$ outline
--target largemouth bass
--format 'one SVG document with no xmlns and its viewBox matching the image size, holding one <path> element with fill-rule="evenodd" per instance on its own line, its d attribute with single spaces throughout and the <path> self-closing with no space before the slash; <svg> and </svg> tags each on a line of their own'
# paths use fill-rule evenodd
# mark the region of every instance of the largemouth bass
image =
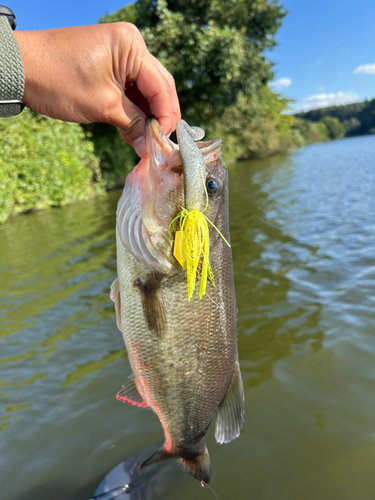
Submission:
<svg viewBox="0 0 375 500">
<path fill-rule="evenodd" d="M 221 157 L 221 140 L 194 143 L 205 133 L 200 129 L 191 128 L 182 120 L 177 127 L 178 145 L 164 135 L 156 119 L 148 118 L 146 132 L 148 158 L 142 160 L 127 177 L 123 193 L 118 203 L 116 228 L 118 277 L 111 286 L 111 297 L 115 304 L 117 324 L 123 335 L 134 377 L 116 395 L 119 400 L 144 408 L 151 408 L 159 418 L 165 434 L 165 444 L 142 465 L 174 457 L 184 470 L 203 484 L 208 483 L 211 475 L 211 465 L 206 445 L 206 435 L 214 413 L 217 413 L 215 435 L 217 443 L 228 443 L 239 435 L 244 419 L 244 395 L 237 350 L 237 312 L 233 275 L 231 250 L 224 238 L 229 241 L 227 172 Z M 169 235 L 171 224 L 182 208 L 201 210 L 213 225 L 209 224 L 209 251 L 212 276 L 207 282 L 206 292 L 200 300 L 197 288 L 188 300 L 186 271 L 174 256 L 174 243 Z M 197 282 L 203 278 L 197 269 Z"/>
</svg>

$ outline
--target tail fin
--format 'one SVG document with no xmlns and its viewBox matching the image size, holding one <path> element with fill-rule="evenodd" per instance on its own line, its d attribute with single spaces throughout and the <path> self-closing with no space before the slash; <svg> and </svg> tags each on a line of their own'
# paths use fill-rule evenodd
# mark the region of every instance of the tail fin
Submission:
<svg viewBox="0 0 375 500">
<path fill-rule="evenodd" d="M 199 481 L 204 485 L 209 483 L 212 472 L 211 464 L 207 448 L 206 446 L 203 453 L 193 458 L 182 458 L 172 453 L 167 452 L 163 446 L 155 452 L 155 453 L 139 466 L 139 468 L 155 463 L 172 458 L 178 458 L 178 463 L 184 471 Z"/>
<path fill-rule="evenodd" d="M 206 446 L 203 453 L 194 458 L 179 458 L 178 462 L 182 469 L 196 479 L 200 481 L 202 485 L 208 484 L 211 476 L 212 472 L 211 464 L 207 448 Z"/>
</svg>

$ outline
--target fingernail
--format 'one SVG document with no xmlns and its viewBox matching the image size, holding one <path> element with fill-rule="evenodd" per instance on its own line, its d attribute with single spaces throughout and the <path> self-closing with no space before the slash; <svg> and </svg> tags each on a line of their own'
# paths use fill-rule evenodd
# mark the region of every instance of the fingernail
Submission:
<svg viewBox="0 0 375 500">
<path fill-rule="evenodd" d="M 147 155 L 147 151 L 146 140 L 144 136 L 142 136 L 134 140 L 133 145 L 134 148 L 136 152 L 141 158 Z"/>
</svg>

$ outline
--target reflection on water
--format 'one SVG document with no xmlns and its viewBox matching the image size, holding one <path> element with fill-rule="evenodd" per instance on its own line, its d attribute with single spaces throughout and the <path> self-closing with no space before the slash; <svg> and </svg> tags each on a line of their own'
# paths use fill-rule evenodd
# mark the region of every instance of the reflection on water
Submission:
<svg viewBox="0 0 375 500">
<path fill-rule="evenodd" d="M 89 361 L 81 365 L 77 366 L 76 370 L 73 371 L 66 376 L 66 379 L 63 385 L 68 386 L 73 383 L 81 379 L 85 376 L 95 372 L 100 369 L 106 364 L 122 358 L 126 357 L 126 351 L 122 348 L 121 350 L 115 351 L 104 355 L 100 360 L 94 361 Z"/>
<path fill-rule="evenodd" d="M 277 189 L 283 190 L 292 180 L 296 164 L 290 157 L 280 157 L 236 165 L 230 179 L 231 219 L 231 234 L 233 245 L 235 278 L 239 312 L 239 346 L 241 358 L 241 367 L 245 382 L 245 388 L 255 387 L 264 381 L 272 378 L 274 361 L 290 354 L 293 346 L 309 341 L 310 349 L 317 351 L 322 345 L 323 333 L 319 326 L 321 305 L 314 293 L 304 293 L 295 300 L 290 300 L 290 281 L 289 274 L 292 269 L 306 267 L 310 257 L 316 253 L 319 248 L 297 241 L 292 232 L 284 232 L 280 224 L 277 200 L 273 199 Z M 287 210 L 292 209 L 295 199 L 288 192 Z"/>
<path fill-rule="evenodd" d="M 339 498 L 343 500 L 375 498 L 375 328 L 375 199 L 374 138 L 364 137 L 308 147 L 291 155 L 237 164 L 230 170 L 230 199 L 231 233 L 239 314 L 239 352 L 246 393 L 246 422 L 240 438 L 228 445 L 216 445 L 211 428 L 208 441 L 213 468 L 212 486 L 221 499 L 308 500 Z M 111 193 L 105 198 L 9 220 L 0 230 L 0 473 L 3 498 L 11 500 L 81 500 L 89 498 L 104 475 L 118 463 L 163 437 L 158 419 L 151 413 L 118 403 L 114 397 L 130 371 L 122 339 L 116 327 L 113 308 L 107 293 L 115 275 L 114 216 L 118 193 Z M 176 488 L 164 500 L 213 498 L 213 494 L 186 476 Z"/>
</svg>

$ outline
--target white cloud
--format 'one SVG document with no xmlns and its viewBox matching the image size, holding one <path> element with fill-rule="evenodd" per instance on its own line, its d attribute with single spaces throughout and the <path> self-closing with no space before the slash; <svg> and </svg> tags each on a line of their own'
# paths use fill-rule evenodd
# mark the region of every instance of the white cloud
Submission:
<svg viewBox="0 0 375 500">
<path fill-rule="evenodd" d="M 375 63 L 371 64 L 368 64 L 359 66 L 352 72 L 355 74 L 375 74 Z"/>
<path fill-rule="evenodd" d="M 288 87 L 292 84 L 292 80 L 289 78 L 281 78 L 275 81 L 271 82 L 270 82 L 269 86 L 274 89 L 277 90 L 281 90 Z"/>
<path fill-rule="evenodd" d="M 359 100 L 359 96 L 353 92 L 347 91 L 348 92 L 325 93 L 318 94 L 312 95 L 303 99 L 295 105 L 294 112 L 308 111 L 308 110 L 320 108 L 335 105 L 340 105 L 358 101 Z"/>
</svg>

